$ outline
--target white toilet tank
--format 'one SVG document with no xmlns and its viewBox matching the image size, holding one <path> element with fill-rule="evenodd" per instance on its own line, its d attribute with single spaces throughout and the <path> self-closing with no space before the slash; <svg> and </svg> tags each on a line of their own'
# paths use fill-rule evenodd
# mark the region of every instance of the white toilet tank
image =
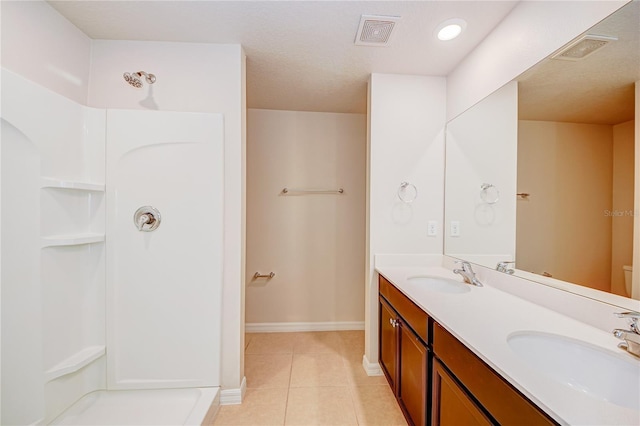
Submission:
<svg viewBox="0 0 640 426">
<path fill-rule="evenodd" d="M 624 265 L 623 268 L 624 273 L 625 287 L 627 294 L 630 298 L 631 294 L 632 280 L 632 266 Z"/>
</svg>

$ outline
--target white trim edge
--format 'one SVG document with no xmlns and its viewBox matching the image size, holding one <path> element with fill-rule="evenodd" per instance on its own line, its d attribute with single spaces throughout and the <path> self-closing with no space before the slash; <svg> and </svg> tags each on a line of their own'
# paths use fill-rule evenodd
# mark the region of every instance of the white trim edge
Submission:
<svg viewBox="0 0 640 426">
<path fill-rule="evenodd" d="M 270 332 L 292 332 L 315 331 L 328 331 L 351 330 L 364 330 L 365 326 L 363 321 L 347 321 L 343 322 L 285 322 L 263 323 L 245 323 L 245 332 L 251 333 Z"/>
<path fill-rule="evenodd" d="M 246 391 L 246 377 L 243 377 L 242 382 L 240 388 L 226 389 L 221 390 L 220 395 L 220 405 L 232 405 L 241 404 L 244 398 Z"/>
<path fill-rule="evenodd" d="M 371 363 L 366 356 L 367 355 L 363 355 L 363 359 L 362 364 L 365 371 L 368 376 L 382 376 L 383 372 L 379 364 L 377 363 Z"/>
</svg>

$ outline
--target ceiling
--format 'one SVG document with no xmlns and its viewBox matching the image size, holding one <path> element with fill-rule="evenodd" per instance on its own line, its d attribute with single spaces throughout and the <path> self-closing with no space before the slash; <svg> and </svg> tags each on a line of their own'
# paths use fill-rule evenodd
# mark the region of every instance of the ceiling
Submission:
<svg viewBox="0 0 640 426">
<path fill-rule="evenodd" d="M 247 102 L 249 108 L 358 113 L 366 113 L 366 91 L 368 76 L 372 73 L 412 74 L 446 76 L 511 10 L 518 1 L 250 1 L 50 1 L 53 7 L 92 39 L 167 41 L 242 44 L 247 56 Z M 355 46 L 354 39 L 362 14 L 401 16 L 389 47 Z M 438 24 L 450 18 L 461 18 L 467 21 L 466 31 L 456 40 L 443 42 L 436 39 L 434 31 Z"/>
<path fill-rule="evenodd" d="M 569 61 L 553 59 L 547 59 L 531 69 L 518 78 L 519 84 L 519 119 L 614 125 L 634 119 L 634 81 L 640 81 L 640 1 L 636 0 L 628 4 L 584 33 L 617 37 L 618 41 L 613 41 L 580 61 Z"/>
</svg>

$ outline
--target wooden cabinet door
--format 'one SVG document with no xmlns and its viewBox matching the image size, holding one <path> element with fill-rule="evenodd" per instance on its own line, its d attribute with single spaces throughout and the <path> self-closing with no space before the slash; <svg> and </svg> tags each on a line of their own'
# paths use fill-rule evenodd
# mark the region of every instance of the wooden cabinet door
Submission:
<svg viewBox="0 0 640 426">
<path fill-rule="evenodd" d="M 427 424 L 427 405 L 429 392 L 427 387 L 428 379 L 428 349 L 411 329 L 401 322 L 400 333 L 400 358 L 398 392 L 398 399 L 414 425 L 419 426 L 423 426 Z"/>
<path fill-rule="evenodd" d="M 395 395 L 396 392 L 396 383 L 398 347 L 398 338 L 395 325 L 397 322 L 395 313 L 381 297 L 380 299 L 380 317 L 379 335 L 379 362 L 387 378 Z"/>
<path fill-rule="evenodd" d="M 444 368 L 435 357 L 433 363 L 432 407 L 432 426 L 455 426 L 490 425 L 492 424 L 490 420 Z"/>
</svg>

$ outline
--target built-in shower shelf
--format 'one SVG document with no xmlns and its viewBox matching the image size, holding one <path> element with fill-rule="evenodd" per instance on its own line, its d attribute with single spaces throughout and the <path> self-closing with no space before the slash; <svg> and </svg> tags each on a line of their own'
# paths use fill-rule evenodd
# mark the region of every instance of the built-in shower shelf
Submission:
<svg viewBox="0 0 640 426">
<path fill-rule="evenodd" d="M 44 379 L 45 383 L 65 375 L 73 373 L 88 365 L 102 356 L 107 352 L 105 346 L 91 346 L 86 348 L 66 359 L 44 373 Z"/>
<path fill-rule="evenodd" d="M 63 235 L 59 235 L 44 237 L 42 239 L 42 247 L 67 246 L 98 243 L 105 241 L 105 235 L 96 233 L 85 233 L 83 234 Z"/>
<path fill-rule="evenodd" d="M 105 185 L 103 184 L 87 182 L 56 179 L 56 178 L 43 177 L 41 180 L 41 188 L 54 188 L 76 190 L 86 191 L 103 192 L 105 191 Z"/>
</svg>

